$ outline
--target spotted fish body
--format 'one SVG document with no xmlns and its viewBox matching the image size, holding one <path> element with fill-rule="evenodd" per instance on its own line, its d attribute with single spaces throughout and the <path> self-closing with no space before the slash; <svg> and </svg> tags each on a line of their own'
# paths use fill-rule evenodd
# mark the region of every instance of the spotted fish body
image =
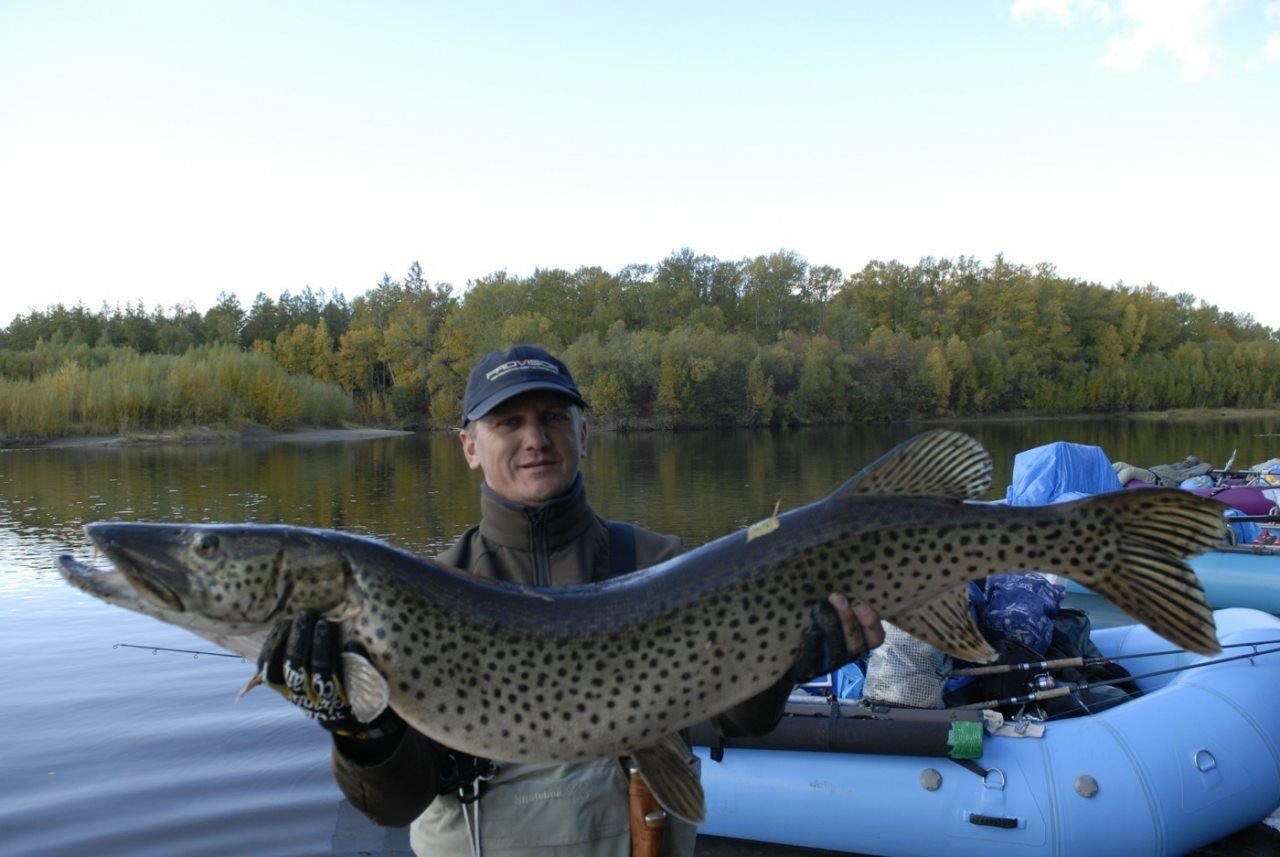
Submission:
<svg viewBox="0 0 1280 857">
<path fill-rule="evenodd" d="M 308 608 L 341 622 L 345 637 L 363 643 L 397 713 L 419 731 L 457 750 L 506 761 L 570 761 L 629 754 L 641 758 L 677 731 L 728 709 L 773 685 L 797 658 L 811 603 L 835 591 L 862 598 L 902 629 L 956 656 L 979 661 L 994 655 L 968 616 L 966 583 L 998 573 L 1033 570 L 1057 573 L 1089 587 L 1178 645 L 1204 654 L 1218 651 L 1211 613 L 1195 575 L 1182 560 L 1217 545 L 1226 529 L 1221 505 L 1176 489 L 1119 492 L 1055 506 L 1013 507 L 964 502 L 988 490 L 991 461 L 976 440 L 941 430 L 905 442 L 828 496 L 644 570 L 596 584 L 540 589 L 478 579 L 369 539 L 334 531 L 263 525 L 90 524 L 88 534 L 118 570 L 98 573 L 64 557 L 63 573 L 71 582 L 104 599 L 173 622 L 255 659 L 267 631 L 276 621 Z M 656 796 L 697 820 L 697 811 L 655 788 Z"/>
</svg>

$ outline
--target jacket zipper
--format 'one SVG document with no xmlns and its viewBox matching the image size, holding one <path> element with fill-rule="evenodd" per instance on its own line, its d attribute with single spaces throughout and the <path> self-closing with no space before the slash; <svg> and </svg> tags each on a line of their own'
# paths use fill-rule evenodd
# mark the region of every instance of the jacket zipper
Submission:
<svg viewBox="0 0 1280 857">
<path fill-rule="evenodd" d="M 534 566 L 534 586 L 551 586 L 552 582 L 547 549 L 543 510 L 539 509 L 529 513 L 531 532 L 531 543 Z"/>
</svg>

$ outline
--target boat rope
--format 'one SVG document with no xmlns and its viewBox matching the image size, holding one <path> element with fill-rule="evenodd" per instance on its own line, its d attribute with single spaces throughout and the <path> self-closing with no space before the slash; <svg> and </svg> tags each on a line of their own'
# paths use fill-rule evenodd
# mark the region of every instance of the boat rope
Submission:
<svg viewBox="0 0 1280 857">
<path fill-rule="evenodd" d="M 1038 671 L 1071 668 L 1078 668 L 1118 662 L 1124 660 L 1183 654 L 1186 650 L 1180 649 L 1090 658 L 1081 656 L 1012 664 L 999 664 L 987 666 L 957 669 L 952 671 L 951 676 L 983 676 L 1003 674 L 1022 671 Z M 1280 644 L 1280 639 L 1246 643 L 1227 644 L 1220 646 L 1224 649 Z"/>
<path fill-rule="evenodd" d="M 150 649 L 153 655 L 160 651 L 176 653 L 192 654 L 194 659 L 198 659 L 202 655 L 232 658 L 237 658 L 243 663 L 245 659 L 243 656 L 231 653 L 194 650 L 144 645 L 138 645 L 120 642 L 113 645 L 113 649 L 123 647 L 147 650 Z"/>
<path fill-rule="evenodd" d="M 1029 694 L 956 706 L 957 709 L 980 709 L 1031 703 L 1066 696 L 1089 688 L 1114 685 L 1143 679 L 1246 659 L 1250 659 L 1264 655 L 1280 652 L 1280 647 L 1194 663 L 1146 673 L 1090 682 L 1071 683 L 1062 685 L 1049 690 L 1037 691 Z M 1246 645 L 1263 645 L 1262 643 Z"/>
</svg>

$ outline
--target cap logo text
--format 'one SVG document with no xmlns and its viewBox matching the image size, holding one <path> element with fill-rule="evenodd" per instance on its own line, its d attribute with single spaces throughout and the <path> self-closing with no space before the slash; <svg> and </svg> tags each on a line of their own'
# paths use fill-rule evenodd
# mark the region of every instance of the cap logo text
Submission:
<svg viewBox="0 0 1280 857">
<path fill-rule="evenodd" d="M 560 374 L 558 368 L 548 361 L 532 358 L 530 359 L 513 360 L 502 364 L 487 372 L 485 377 L 488 381 L 493 381 L 513 371 L 524 369 L 549 372 L 556 375 Z"/>
</svg>

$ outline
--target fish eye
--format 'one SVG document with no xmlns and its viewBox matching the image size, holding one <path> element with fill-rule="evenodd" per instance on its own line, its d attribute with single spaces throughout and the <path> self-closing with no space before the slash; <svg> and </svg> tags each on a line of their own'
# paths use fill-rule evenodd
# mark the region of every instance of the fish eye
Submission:
<svg viewBox="0 0 1280 857">
<path fill-rule="evenodd" d="M 215 534 L 209 533 L 200 535 L 196 544 L 196 550 L 200 555 L 207 556 L 214 553 L 218 550 L 220 543 L 219 537 Z"/>
</svg>

